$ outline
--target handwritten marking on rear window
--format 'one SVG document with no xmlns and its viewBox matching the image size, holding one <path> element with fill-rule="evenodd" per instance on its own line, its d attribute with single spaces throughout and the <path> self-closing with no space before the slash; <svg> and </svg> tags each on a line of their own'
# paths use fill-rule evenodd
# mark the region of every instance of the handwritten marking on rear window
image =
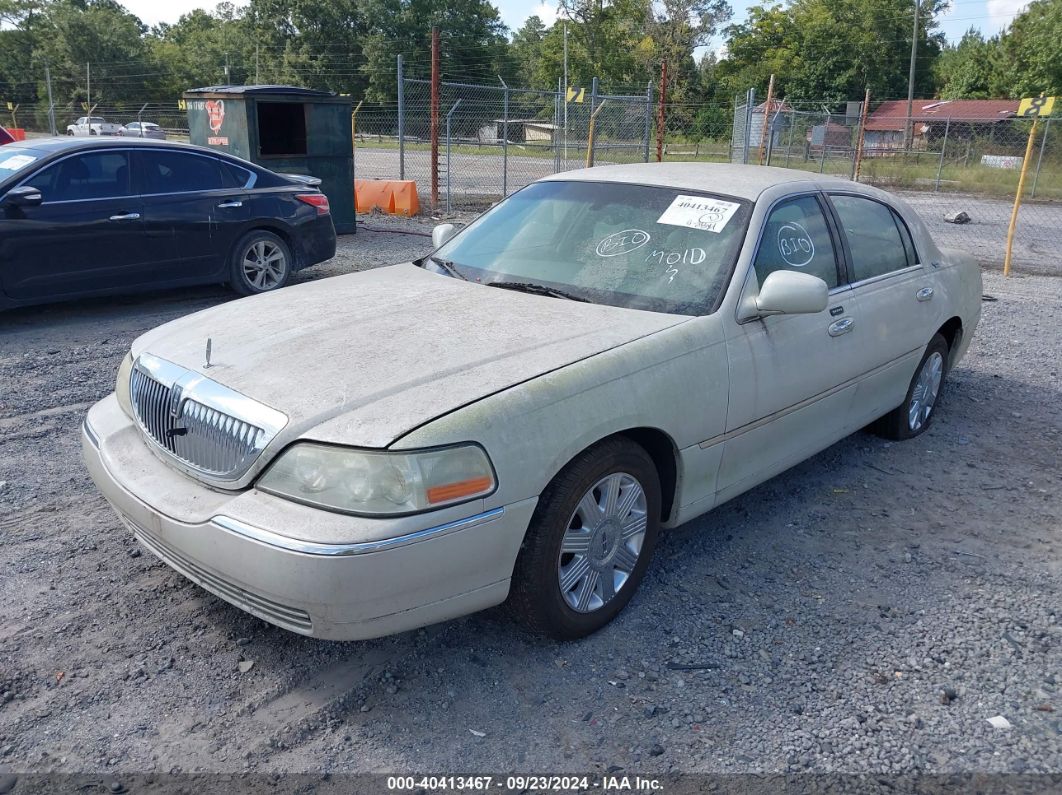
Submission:
<svg viewBox="0 0 1062 795">
<path fill-rule="evenodd" d="M 690 228 L 716 233 L 720 233 L 740 207 L 740 204 L 700 196 L 678 195 L 664 213 L 658 218 L 657 223 Z"/>
<path fill-rule="evenodd" d="M 644 262 L 655 262 L 659 264 L 671 266 L 678 264 L 687 264 L 698 265 L 704 262 L 707 257 L 705 249 L 696 247 L 675 251 L 653 249 L 646 258 Z"/>
<path fill-rule="evenodd" d="M 629 253 L 645 245 L 650 239 L 650 235 L 646 231 L 635 229 L 630 229 L 610 234 L 599 242 L 596 248 L 597 255 L 601 257 L 613 257 Z"/>
<path fill-rule="evenodd" d="M 807 266 L 815 256 L 815 248 L 810 236 L 804 227 L 794 222 L 790 222 L 783 225 L 778 231 L 777 240 L 779 252 L 786 264 L 795 268 L 802 268 Z"/>
</svg>

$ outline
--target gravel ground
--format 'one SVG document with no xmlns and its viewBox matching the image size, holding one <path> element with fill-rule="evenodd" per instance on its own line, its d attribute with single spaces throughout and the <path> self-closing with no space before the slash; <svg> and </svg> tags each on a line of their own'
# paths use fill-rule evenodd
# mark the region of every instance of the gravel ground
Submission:
<svg viewBox="0 0 1062 795">
<path fill-rule="evenodd" d="M 987 275 L 984 316 L 966 360 L 951 374 L 935 427 L 914 442 L 891 444 L 861 432 L 695 522 L 664 534 L 641 592 L 613 626 L 579 643 L 555 644 L 527 637 L 498 610 L 403 635 L 358 644 L 314 641 L 271 627 L 199 589 L 139 549 L 95 490 L 80 462 L 79 423 L 88 406 L 111 390 L 116 368 L 134 336 L 169 319 L 230 299 L 229 293 L 212 288 L 21 310 L 0 315 L 0 603 L 0 772 L 73 772 L 120 776 L 140 772 L 548 772 L 872 773 L 1062 773 L 1062 479 L 1058 460 L 1062 427 L 1062 278 Z M 319 278 L 417 256 L 429 246 L 424 223 L 373 218 L 358 235 L 342 239 L 337 259 L 302 276 Z M 989 725 L 999 715 L 1010 728 Z"/>
</svg>

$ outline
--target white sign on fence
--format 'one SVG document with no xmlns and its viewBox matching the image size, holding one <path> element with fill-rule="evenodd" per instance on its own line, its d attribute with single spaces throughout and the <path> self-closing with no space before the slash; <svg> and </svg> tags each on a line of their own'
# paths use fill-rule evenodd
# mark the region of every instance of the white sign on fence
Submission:
<svg viewBox="0 0 1062 795">
<path fill-rule="evenodd" d="M 1020 170 L 1023 162 L 1023 157 L 1019 156 L 987 155 L 983 155 L 981 159 L 981 165 L 993 168 L 1009 170 Z"/>
</svg>

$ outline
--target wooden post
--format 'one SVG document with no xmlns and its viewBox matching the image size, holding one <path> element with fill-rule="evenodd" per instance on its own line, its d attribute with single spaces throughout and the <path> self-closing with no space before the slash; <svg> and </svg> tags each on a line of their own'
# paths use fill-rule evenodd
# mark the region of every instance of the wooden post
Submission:
<svg viewBox="0 0 1062 795">
<path fill-rule="evenodd" d="M 657 162 L 663 162 L 663 152 L 665 133 L 666 109 L 667 75 L 667 63 L 665 59 L 662 64 L 661 71 L 661 77 L 657 127 Z"/>
<path fill-rule="evenodd" d="M 775 75 L 771 73 L 768 89 L 762 124 L 760 140 L 758 151 L 758 164 L 763 166 L 769 123 L 769 119 L 771 112 L 771 107 L 773 96 L 775 80 Z"/>
<path fill-rule="evenodd" d="M 431 76 L 430 99 L 430 136 L 431 160 L 430 167 L 431 189 L 431 203 L 433 212 L 439 209 L 439 116 L 440 94 L 440 40 L 438 27 L 433 27 L 431 35 Z"/>
<path fill-rule="evenodd" d="M 863 152 L 870 97 L 870 91 L 867 87 L 861 114 L 854 169 L 853 176 L 854 181 L 858 182 L 860 178 L 860 174 Z"/>
</svg>

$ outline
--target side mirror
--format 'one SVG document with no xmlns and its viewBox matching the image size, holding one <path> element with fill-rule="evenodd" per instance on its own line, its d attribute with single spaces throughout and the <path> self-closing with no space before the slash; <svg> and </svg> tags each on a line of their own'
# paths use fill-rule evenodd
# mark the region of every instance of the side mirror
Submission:
<svg viewBox="0 0 1062 795">
<path fill-rule="evenodd" d="M 432 233 L 432 242 L 435 249 L 439 248 L 454 236 L 458 229 L 452 224 L 442 224 L 434 227 Z"/>
<path fill-rule="evenodd" d="M 806 273 L 784 270 L 778 270 L 768 275 L 755 299 L 755 311 L 761 315 L 786 314 L 804 314 L 820 312 L 827 308 L 829 288 L 824 280 Z"/>
<path fill-rule="evenodd" d="M 29 186 L 22 186 L 14 188 L 6 193 L 2 200 L 2 204 L 11 206 L 24 207 L 37 206 L 42 203 L 42 195 L 39 189 Z"/>
</svg>

